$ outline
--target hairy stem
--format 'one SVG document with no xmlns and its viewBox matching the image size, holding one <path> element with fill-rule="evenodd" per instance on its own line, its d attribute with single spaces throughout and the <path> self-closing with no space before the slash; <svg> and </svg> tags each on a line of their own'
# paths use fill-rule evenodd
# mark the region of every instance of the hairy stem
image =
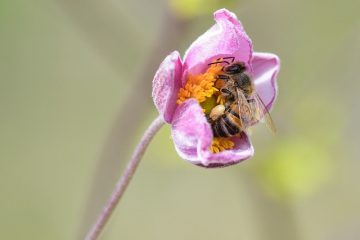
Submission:
<svg viewBox="0 0 360 240">
<path fill-rule="evenodd" d="M 154 136 L 164 123 L 164 122 L 161 116 L 158 116 L 152 123 L 146 131 L 143 136 L 135 150 L 123 174 L 117 183 L 110 198 L 97 219 L 96 223 L 93 226 L 88 233 L 85 239 L 88 240 L 93 240 L 97 239 L 109 219 L 114 211 L 119 201 L 123 195 L 128 185 L 134 174 L 141 159 L 144 154 L 147 147 Z"/>
<path fill-rule="evenodd" d="M 140 126 L 143 117 L 151 113 L 152 106 L 151 95 L 151 85 L 152 81 L 148 78 L 152 78 L 163 58 L 169 54 L 174 49 L 176 49 L 183 38 L 190 24 L 190 20 L 182 20 L 172 15 L 170 11 L 164 16 L 163 22 L 163 26 L 160 31 L 157 39 L 154 43 L 154 48 L 148 55 L 144 68 L 140 69 L 130 93 L 128 98 L 123 102 L 115 117 L 114 123 L 111 127 L 108 135 L 100 154 L 94 176 L 92 185 L 89 192 L 89 196 L 84 208 L 84 215 L 79 227 L 79 239 L 89 227 L 105 200 L 104 197 L 108 195 L 111 191 L 110 186 L 114 185 L 117 179 L 118 169 L 124 168 L 124 163 L 118 160 L 118 155 L 126 156 L 130 155 L 126 142 L 132 141 L 132 133 Z M 129 115 L 129 106 L 138 111 L 133 111 Z M 122 136 L 129 136 L 126 139 Z"/>
</svg>

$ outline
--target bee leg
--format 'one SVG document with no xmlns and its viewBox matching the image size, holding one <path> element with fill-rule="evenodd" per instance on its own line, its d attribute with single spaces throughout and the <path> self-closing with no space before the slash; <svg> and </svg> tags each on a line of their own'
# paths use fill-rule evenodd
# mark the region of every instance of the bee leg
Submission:
<svg viewBox="0 0 360 240">
<path fill-rule="evenodd" d="M 231 101 L 234 100 L 235 97 L 233 93 L 229 90 L 225 88 L 222 88 L 220 91 L 223 98 L 224 98 Z"/>
<path fill-rule="evenodd" d="M 213 121 L 209 114 L 207 114 L 205 115 L 207 120 L 209 123 L 213 123 Z"/>
<path fill-rule="evenodd" d="M 227 103 L 226 101 L 224 105 L 226 109 L 225 111 L 228 112 L 229 111 L 229 107 L 230 107 L 233 101 L 227 101 Z"/>
<path fill-rule="evenodd" d="M 211 111 L 209 115 L 210 118 L 214 121 L 216 121 L 219 117 L 223 115 L 225 111 L 225 106 L 221 104 L 216 106 L 211 110 Z"/>
<path fill-rule="evenodd" d="M 216 78 L 222 80 L 228 80 L 231 78 L 229 76 L 220 74 L 219 75 L 218 74 Z"/>
</svg>

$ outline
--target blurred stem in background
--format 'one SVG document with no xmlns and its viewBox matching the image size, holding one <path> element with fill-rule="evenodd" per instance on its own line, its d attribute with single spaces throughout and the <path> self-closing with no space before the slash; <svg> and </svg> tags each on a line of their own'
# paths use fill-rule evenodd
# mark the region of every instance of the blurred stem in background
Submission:
<svg viewBox="0 0 360 240">
<path fill-rule="evenodd" d="M 118 203 L 123 195 L 135 172 L 146 150 L 148 145 L 155 135 L 164 124 L 162 116 L 158 116 L 147 129 L 137 146 L 124 172 L 121 176 L 116 185 L 114 190 L 95 223 L 88 233 L 86 239 L 89 240 L 96 240 L 103 230 L 106 224 L 115 210 Z"/>
<path fill-rule="evenodd" d="M 102 150 L 98 162 L 92 185 L 85 208 L 84 217 L 80 227 L 79 236 L 83 236 L 90 226 L 106 201 L 118 177 L 125 162 L 120 160 L 129 156 L 130 149 L 129 145 L 132 141 L 134 136 L 136 136 L 137 129 L 142 122 L 145 116 L 148 116 L 153 108 L 153 102 L 149 101 L 151 94 L 151 86 L 154 73 L 165 56 L 174 49 L 177 49 L 182 40 L 182 36 L 187 29 L 191 20 L 173 16 L 168 10 L 163 20 L 164 25 L 153 49 L 148 58 L 146 66 L 140 70 L 138 77 L 135 81 L 132 92 L 122 105 L 118 112 Z M 73 11 L 78 4 L 65 1 L 67 3 L 61 3 L 65 6 L 65 10 Z M 128 106 L 132 106 L 137 111 L 132 111 L 130 118 Z M 109 62 L 115 60 L 110 56 Z M 111 38 L 111 33 L 108 34 L 107 38 Z M 96 37 L 96 33 L 92 34 Z M 106 51 L 104 55 L 108 55 Z M 84 22 L 84 20 L 79 21 Z"/>
</svg>

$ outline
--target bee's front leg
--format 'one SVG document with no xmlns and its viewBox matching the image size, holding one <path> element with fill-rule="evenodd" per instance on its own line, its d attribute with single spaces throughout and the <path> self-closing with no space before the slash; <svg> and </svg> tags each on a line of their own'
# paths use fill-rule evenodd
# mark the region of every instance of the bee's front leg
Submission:
<svg viewBox="0 0 360 240">
<path fill-rule="evenodd" d="M 220 74 L 216 76 L 217 80 L 224 80 L 225 82 L 229 80 L 231 78 L 229 76 L 221 74 Z"/>
<path fill-rule="evenodd" d="M 226 98 L 226 101 L 234 101 L 235 97 L 234 93 L 228 89 L 226 88 L 222 88 L 220 89 L 221 95 L 225 100 Z"/>
</svg>

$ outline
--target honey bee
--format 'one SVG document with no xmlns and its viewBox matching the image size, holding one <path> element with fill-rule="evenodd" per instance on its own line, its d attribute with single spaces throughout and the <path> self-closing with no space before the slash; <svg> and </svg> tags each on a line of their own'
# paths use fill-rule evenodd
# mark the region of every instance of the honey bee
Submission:
<svg viewBox="0 0 360 240">
<path fill-rule="evenodd" d="M 217 64 L 222 63 L 226 65 L 222 68 L 222 73 L 218 75 L 215 84 L 219 89 L 221 96 L 224 101 L 224 105 L 219 105 L 213 108 L 209 116 L 209 120 L 215 137 L 229 137 L 234 136 L 245 130 L 259 121 L 264 118 L 266 124 L 273 133 L 275 133 L 276 129 L 272 119 L 265 105 L 257 93 L 254 85 L 250 77 L 246 71 L 246 65 L 242 62 L 234 62 L 234 57 L 227 58 L 224 58 L 217 62 L 211 63 L 212 64 Z M 232 63 L 223 60 L 225 59 L 232 59 Z"/>
</svg>

